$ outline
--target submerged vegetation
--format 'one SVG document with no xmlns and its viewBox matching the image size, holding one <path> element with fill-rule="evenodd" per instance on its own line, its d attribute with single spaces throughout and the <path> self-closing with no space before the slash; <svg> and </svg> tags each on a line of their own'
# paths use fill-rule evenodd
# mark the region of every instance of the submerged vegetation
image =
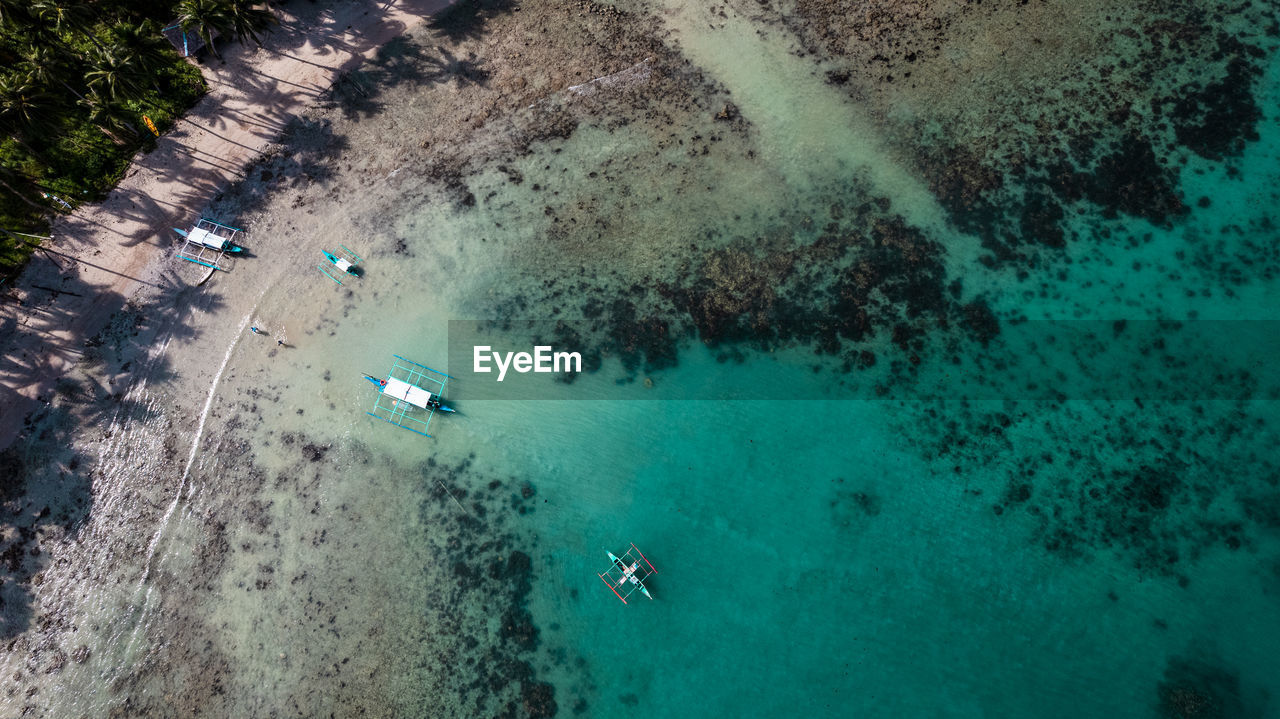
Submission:
<svg viewBox="0 0 1280 719">
<path fill-rule="evenodd" d="M 212 50 L 212 39 L 221 36 L 256 40 L 274 21 L 273 15 L 250 0 L 0 0 L 0 231 L 0 278 L 17 275 L 33 247 L 11 231 L 43 234 L 50 213 L 69 210 L 78 202 L 102 198 L 121 178 L 134 154 L 153 148 L 156 135 L 166 129 L 207 90 L 198 67 L 181 58 L 162 33 L 166 25 L 178 25 L 191 36 L 201 37 Z"/>
</svg>

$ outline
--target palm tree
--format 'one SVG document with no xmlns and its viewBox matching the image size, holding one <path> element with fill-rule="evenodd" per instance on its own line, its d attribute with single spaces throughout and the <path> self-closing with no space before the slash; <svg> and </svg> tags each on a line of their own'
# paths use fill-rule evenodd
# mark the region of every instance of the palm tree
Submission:
<svg viewBox="0 0 1280 719">
<path fill-rule="evenodd" d="M 92 99 L 84 104 L 86 111 L 85 119 L 113 141 L 118 144 L 126 144 L 124 140 L 116 135 L 116 131 L 126 131 L 135 138 L 140 134 L 137 128 L 125 118 L 133 114 L 120 105 L 100 97 L 95 94 Z"/>
<path fill-rule="evenodd" d="M 36 21 L 32 14 L 29 0 L 0 0 L 0 27 L 21 31 L 34 25 Z"/>
<path fill-rule="evenodd" d="M 38 203 L 34 198 L 39 191 L 34 182 L 29 177 L 6 166 L 0 164 L 0 185 L 13 196 L 42 213 L 47 212 L 49 208 Z"/>
<path fill-rule="evenodd" d="M 115 23 L 109 30 L 116 44 L 130 48 L 136 52 L 138 65 L 141 71 L 147 74 L 152 74 L 172 64 L 173 52 L 161 39 L 160 26 L 153 21 L 145 20 L 135 24 L 123 21 Z"/>
<path fill-rule="evenodd" d="M 55 124 L 57 110 L 66 106 L 59 98 L 49 93 L 45 87 L 36 83 L 29 73 L 11 73 L 0 77 L 0 136 L 11 138 L 31 158 L 42 164 L 47 165 L 45 154 L 31 145 L 27 140 L 35 140 L 50 133 Z"/>
<path fill-rule="evenodd" d="M 214 35 L 232 35 L 240 40 L 251 39 L 257 44 L 261 45 L 260 33 L 264 33 L 277 23 L 277 19 L 269 10 L 259 7 L 258 0 L 182 0 L 177 7 L 179 25 L 184 32 L 195 30 L 216 57 L 220 57 L 213 44 Z"/>
<path fill-rule="evenodd" d="M 95 54 L 96 63 L 81 73 L 84 83 L 79 90 L 62 79 L 75 71 L 69 64 L 76 59 L 56 52 L 46 45 L 31 48 L 25 59 L 24 69 L 33 82 L 49 88 L 59 85 L 76 98 L 76 103 L 83 118 L 120 145 L 124 143 L 115 133 L 126 129 L 136 137 L 139 131 L 126 119 L 128 113 L 114 100 L 118 97 L 133 98 L 140 95 L 143 69 L 139 54 L 136 61 L 122 46 L 116 46 L 107 52 Z M 62 110 L 70 109 L 72 103 L 64 100 L 51 109 Z"/>
<path fill-rule="evenodd" d="M 32 45 L 24 59 L 26 63 L 22 66 L 34 81 L 47 87 L 60 85 L 82 102 L 87 101 L 81 91 L 73 87 L 65 81 L 71 76 L 70 59 L 66 54 L 55 51 L 51 45 Z"/>
<path fill-rule="evenodd" d="M 105 49 L 92 31 L 93 13 L 86 4 L 62 4 L 54 0 L 36 0 L 30 4 L 31 10 L 37 18 L 51 24 L 55 32 L 67 29 L 78 33 L 86 38 L 97 48 L 101 51 Z"/>
<path fill-rule="evenodd" d="M 179 25 L 183 33 L 195 31 L 215 57 L 220 57 L 213 43 L 214 36 L 230 31 L 231 21 L 225 0 L 182 0 L 177 7 Z"/>
<path fill-rule="evenodd" d="M 52 118 L 52 114 L 59 104 L 56 97 L 49 93 L 46 87 L 36 82 L 30 73 L 11 73 L 0 77 L 0 120 L 5 128 L 11 132 L 37 134 L 49 129 L 48 123 Z"/>
<path fill-rule="evenodd" d="M 132 49 L 118 44 L 94 54 L 91 60 L 91 68 L 86 75 L 87 84 L 95 93 L 111 100 L 140 98 L 144 93 L 142 85 L 144 77 L 138 56 Z"/>
<path fill-rule="evenodd" d="M 227 11 L 231 24 L 228 30 L 242 42 L 247 38 L 251 39 L 259 46 L 263 45 L 258 34 L 266 32 L 274 25 L 278 23 L 277 18 L 268 9 L 260 7 L 257 0 L 226 0 Z"/>
</svg>

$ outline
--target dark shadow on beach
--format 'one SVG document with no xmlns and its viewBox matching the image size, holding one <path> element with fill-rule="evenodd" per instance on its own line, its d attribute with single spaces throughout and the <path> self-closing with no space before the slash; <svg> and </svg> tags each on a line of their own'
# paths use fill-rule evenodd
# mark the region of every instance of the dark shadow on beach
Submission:
<svg viewBox="0 0 1280 719">
<path fill-rule="evenodd" d="M 467 57 L 457 57 L 448 49 L 441 46 L 429 48 L 407 36 L 402 36 L 387 43 L 366 63 L 341 75 L 329 92 L 328 99 L 341 109 L 346 118 L 355 121 L 380 114 L 385 108 L 379 97 L 386 91 L 400 85 L 409 84 L 416 87 L 451 82 L 461 85 L 485 85 L 490 74 L 484 67 L 485 61 L 468 52 Z"/>
<path fill-rule="evenodd" d="M 516 10 L 518 6 L 514 0 L 462 0 L 444 12 L 434 17 L 429 23 L 430 28 L 443 37 L 455 43 L 482 36 L 490 19 Z"/>
<path fill-rule="evenodd" d="M 216 196 L 210 204 L 207 212 L 208 216 L 243 216 L 262 209 L 269 201 L 273 194 L 286 187 L 296 187 L 329 181 L 333 174 L 333 163 L 350 145 L 346 138 L 336 134 L 331 122 L 303 117 L 292 121 L 281 136 L 278 144 L 246 168 L 242 179 L 234 183 Z M 237 257 L 254 258 L 256 253 L 246 247 Z"/>
</svg>

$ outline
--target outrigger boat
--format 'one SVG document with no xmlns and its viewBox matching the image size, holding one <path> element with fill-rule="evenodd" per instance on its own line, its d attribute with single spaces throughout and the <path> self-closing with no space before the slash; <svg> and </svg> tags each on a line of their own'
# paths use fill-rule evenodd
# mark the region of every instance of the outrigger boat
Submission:
<svg viewBox="0 0 1280 719">
<path fill-rule="evenodd" d="M 442 395 L 447 379 L 453 379 L 450 375 L 411 361 L 394 354 L 395 361 L 385 380 L 366 374 L 362 375 L 380 391 L 371 411 L 365 413 L 423 436 L 432 437 L 427 432 L 431 420 L 435 412 L 454 413 L 454 409 L 443 403 Z M 417 410 L 426 410 L 424 416 Z"/>
<path fill-rule="evenodd" d="M 212 221 L 206 218 L 202 218 L 188 230 L 173 228 L 176 233 L 185 240 L 177 253 L 177 258 L 193 263 L 219 270 L 229 271 L 230 267 L 226 260 L 227 255 L 241 253 L 244 248 L 236 243 L 237 236 L 244 230 Z"/>
<path fill-rule="evenodd" d="M 328 267 L 322 264 L 316 266 L 324 275 L 339 285 L 344 283 L 331 271 L 335 268 L 338 272 L 358 277 L 360 273 L 359 265 L 363 260 L 344 245 L 339 245 L 337 249 L 332 252 L 322 249 L 322 253 L 333 267 Z"/>
<path fill-rule="evenodd" d="M 651 574 L 657 574 L 656 570 L 633 543 L 621 558 L 610 552 L 606 551 L 613 565 L 605 572 L 598 575 L 623 603 L 627 604 L 627 598 L 638 589 L 646 598 L 653 599 L 643 582 Z"/>
</svg>

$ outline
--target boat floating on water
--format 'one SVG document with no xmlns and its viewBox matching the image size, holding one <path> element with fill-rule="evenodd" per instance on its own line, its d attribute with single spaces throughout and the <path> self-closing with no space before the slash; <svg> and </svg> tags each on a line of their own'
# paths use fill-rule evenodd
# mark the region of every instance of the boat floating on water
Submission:
<svg viewBox="0 0 1280 719">
<path fill-rule="evenodd" d="M 454 379 L 450 375 L 406 359 L 398 355 L 393 355 L 395 361 L 386 378 L 382 379 L 367 374 L 363 376 L 379 390 L 373 408 L 367 414 L 429 438 L 428 429 L 435 412 L 454 413 L 454 409 L 444 404 L 443 393 L 447 380 Z"/>
<path fill-rule="evenodd" d="M 605 572 L 598 575 L 623 603 L 627 604 L 627 598 L 638 590 L 647 598 L 654 599 L 643 582 L 652 574 L 657 574 L 656 570 L 632 542 L 626 553 L 619 557 L 610 552 L 606 551 L 612 563 L 611 567 Z"/>
<path fill-rule="evenodd" d="M 336 276 L 334 271 L 352 276 L 359 277 L 361 273 L 359 266 L 363 259 L 343 245 L 339 245 L 337 250 L 331 251 L 322 249 L 323 254 L 331 266 L 320 264 L 316 266 L 324 275 L 339 285 L 343 285 L 343 281 Z"/>
</svg>

